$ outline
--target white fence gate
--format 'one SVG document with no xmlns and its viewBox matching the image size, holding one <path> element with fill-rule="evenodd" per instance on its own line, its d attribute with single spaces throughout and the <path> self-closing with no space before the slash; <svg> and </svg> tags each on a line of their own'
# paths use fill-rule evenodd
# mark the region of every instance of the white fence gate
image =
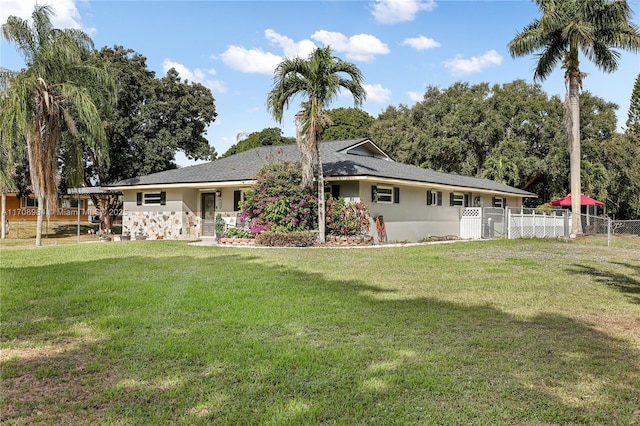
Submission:
<svg viewBox="0 0 640 426">
<path fill-rule="evenodd" d="M 482 208 L 477 208 L 467 208 L 463 209 L 460 224 L 460 239 L 482 239 Z"/>
</svg>

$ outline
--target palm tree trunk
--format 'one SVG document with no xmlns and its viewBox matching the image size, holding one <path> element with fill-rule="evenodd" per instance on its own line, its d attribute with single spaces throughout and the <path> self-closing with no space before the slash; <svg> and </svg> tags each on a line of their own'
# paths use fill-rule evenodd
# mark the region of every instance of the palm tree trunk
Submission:
<svg viewBox="0 0 640 426">
<path fill-rule="evenodd" d="M 37 202 L 36 211 L 37 215 L 36 230 L 36 237 L 35 246 L 42 246 L 42 236 L 43 220 L 45 212 L 44 209 L 45 209 L 44 198 L 40 194 L 37 198 Z"/>
<path fill-rule="evenodd" d="M 301 169 L 302 177 L 301 186 L 305 188 L 311 189 L 313 185 L 313 149 L 310 145 L 310 141 L 307 137 L 303 137 L 301 126 L 301 121 L 304 115 L 304 111 L 300 111 L 295 115 L 294 124 L 296 132 L 296 142 L 301 154 Z"/>
<path fill-rule="evenodd" d="M 324 183 L 323 168 L 322 161 L 320 153 L 319 140 L 316 145 L 317 147 L 317 152 L 316 152 L 318 167 L 318 216 L 319 242 L 323 245 L 326 241 L 326 237 L 325 234 L 326 230 L 326 226 L 325 213 L 326 215 L 325 206 Z"/>
<path fill-rule="evenodd" d="M 6 208 L 6 192 L 2 191 L 1 198 L 1 221 L 2 219 L 1 228 L 1 234 L 0 238 L 4 240 L 5 239 L 6 239 L 7 234 L 6 223 L 7 225 L 6 215 L 7 217 Z"/>
<path fill-rule="evenodd" d="M 569 138 L 570 170 L 570 183 L 572 198 L 571 210 L 572 212 L 572 233 L 576 235 L 582 234 L 581 213 L 581 157 L 580 134 L 579 78 L 579 73 L 570 73 L 569 80 L 568 107 L 571 120 L 570 121 Z"/>
</svg>

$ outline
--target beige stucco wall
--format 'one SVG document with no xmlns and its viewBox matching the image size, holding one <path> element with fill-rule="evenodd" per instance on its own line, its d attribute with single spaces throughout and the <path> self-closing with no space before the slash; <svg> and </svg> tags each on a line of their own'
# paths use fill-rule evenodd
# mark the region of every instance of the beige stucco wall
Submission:
<svg viewBox="0 0 640 426">
<path fill-rule="evenodd" d="M 371 182 L 361 182 L 359 190 L 359 195 L 362 201 L 366 202 L 369 206 L 372 218 L 382 215 L 385 221 L 388 241 L 417 241 L 431 237 L 460 236 L 460 220 L 463 208 L 449 206 L 449 199 L 451 191 L 438 190 L 442 191 L 442 206 L 426 205 L 427 191 L 431 188 L 414 187 L 394 185 L 400 189 L 400 203 L 371 203 L 371 187 L 378 184 Z M 476 193 L 472 191 L 454 191 L 461 193 L 469 193 L 472 204 L 475 197 L 479 195 L 481 207 L 492 207 L 492 195 Z M 515 207 L 521 205 L 521 199 L 514 197 L 506 197 L 508 206 Z M 371 233 L 377 241 L 377 231 L 372 221 Z M 384 184 L 377 185 L 392 186 Z"/>
<path fill-rule="evenodd" d="M 124 191 L 123 218 L 123 234 L 127 234 L 135 238 L 137 234 L 144 235 L 149 239 L 194 239 L 200 237 L 200 218 L 197 211 L 199 194 L 197 190 L 187 189 L 166 189 L 166 205 L 137 205 L 137 193 L 146 191 L 133 190 Z M 162 190 L 153 190 L 145 192 L 159 192 Z"/>
<path fill-rule="evenodd" d="M 434 188 L 391 185 L 369 181 L 333 181 L 329 184 L 339 184 L 341 197 L 358 198 L 369 205 L 372 218 L 382 215 L 385 219 L 388 241 L 417 241 L 430 237 L 459 236 L 462 207 L 449 207 L 449 191 Z M 201 238 L 202 226 L 200 216 L 202 192 L 213 192 L 189 188 L 183 189 L 166 189 L 166 205 L 136 206 L 136 195 L 139 190 L 124 190 L 123 232 L 133 235 L 138 232 L 146 234 L 148 238 L 188 239 Z M 371 202 L 371 185 L 394 186 L 400 188 L 400 204 Z M 218 199 L 216 209 L 230 225 L 237 213 L 233 211 L 234 191 L 238 188 L 221 188 L 221 195 Z M 427 206 L 426 195 L 429 189 L 442 191 L 442 206 Z M 483 208 L 492 206 L 492 195 L 468 191 L 472 204 L 476 196 L 480 197 L 480 204 Z M 521 199 L 516 197 L 506 197 L 508 206 L 513 207 L 521 206 Z M 377 239 L 376 228 L 372 221 L 371 234 Z M 147 192 L 159 192 L 159 189 Z"/>
</svg>

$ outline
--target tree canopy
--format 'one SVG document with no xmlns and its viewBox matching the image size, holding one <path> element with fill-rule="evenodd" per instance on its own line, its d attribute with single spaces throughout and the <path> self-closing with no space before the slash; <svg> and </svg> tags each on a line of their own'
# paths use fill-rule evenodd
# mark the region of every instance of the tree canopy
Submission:
<svg viewBox="0 0 640 426">
<path fill-rule="evenodd" d="M 225 157 L 249 150 L 261 146 L 272 146 L 297 143 L 294 137 L 283 137 L 281 128 L 266 128 L 260 131 L 253 132 L 230 147 L 221 157 Z"/>
<path fill-rule="evenodd" d="M 369 136 L 369 129 L 375 120 L 370 114 L 363 110 L 358 108 L 344 108 L 327 109 L 328 122 L 323 132 L 322 136 L 323 140 L 329 141 L 336 140 L 345 140 L 361 138 Z"/>
<path fill-rule="evenodd" d="M 107 135 L 112 160 L 108 168 L 88 168 L 85 181 L 105 184 L 119 180 L 176 168 L 175 156 L 178 151 L 183 151 L 188 158 L 210 160 L 216 158 L 216 153 L 205 138 L 207 127 L 214 122 L 217 115 L 211 91 L 203 85 L 182 80 L 175 69 L 170 69 L 164 77 L 159 78 L 146 66 L 146 58 L 133 50 L 117 46 L 111 48 L 104 47 L 97 54 L 96 60 L 110 65 L 118 81 L 118 103 L 112 111 L 104 111 L 104 119 L 108 122 Z M 94 161 L 89 161 L 86 165 L 91 166 Z"/>
<path fill-rule="evenodd" d="M 446 172 L 494 179 L 538 194 L 539 198 L 526 201 L 533 206 L 565 195 L 569 183 L 568 156 L 562 127 L 563 119 L 563 103 L 557 96 L 549 97 L 538 84 L 528 84 L 523 79 L 500 85 L 457 83 L 445 89 L 427 87 L 423 100 L 410 107 L 403 105 L 388 108 L 377 117 L 370 130 L 370 137 L 397 161 Z M 606 164 L 607 152 L 611 152 L 611 147 L 606 148 L 615 135 L 617 105 L 585 92 L 581 97 L 582 131 L 584 138 L 584 168 L 590 182 L 588 190 L 596 191 L 588 195 L 608 197 L 612 189 L 611 173 L 614 167 Z"/>
</svg>

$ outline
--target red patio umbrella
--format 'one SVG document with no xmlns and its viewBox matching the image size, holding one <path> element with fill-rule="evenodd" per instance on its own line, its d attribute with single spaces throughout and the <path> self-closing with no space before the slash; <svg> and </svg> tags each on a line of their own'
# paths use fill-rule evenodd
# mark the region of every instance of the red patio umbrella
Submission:
<svg viewBox="0 0 640 426">
<path fill-rule="evenodd" d="M 581 205 L 594 206 L 605 206 L 605 203 L 602 202 L 581 194 L 581 198 L 580 203 Z M 571 192 L 566 196 L 558 200 L 552 201 L 549 204 L 553 206 L 571 206 L 572 199 Z"/>
</svg>

